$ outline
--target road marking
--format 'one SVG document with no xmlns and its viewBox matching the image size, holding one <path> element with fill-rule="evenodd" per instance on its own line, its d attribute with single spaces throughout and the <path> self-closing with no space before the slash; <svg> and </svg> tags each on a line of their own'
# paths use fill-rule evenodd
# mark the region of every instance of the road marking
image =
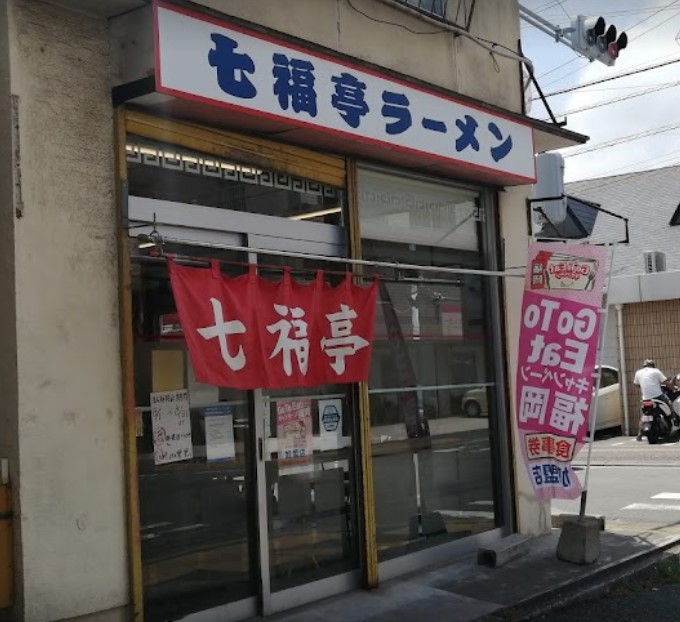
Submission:
<svg viewBox="0 0 680 622">
<path fill-rule="evenodd" d="M 661 493 L 656 495 L 650 498 L 655 499 L 671 499 L 676 500 L 680 499 L 680 493 L 664 492 Z"/>
<path fill-rule="evenodd" d="M 657 504 L 637 503 L 626 506 L 620 509 L 625 510 L 640 510 L 663 511 L 680 511 L 680 505 Z"/>
<path fill-rule="evenodd" d="M 623 445 L 626 443 L 622 442 L 616 442 L 618 443 L 614 443 L 610 446 L 616 446 Z"/>
</svg>

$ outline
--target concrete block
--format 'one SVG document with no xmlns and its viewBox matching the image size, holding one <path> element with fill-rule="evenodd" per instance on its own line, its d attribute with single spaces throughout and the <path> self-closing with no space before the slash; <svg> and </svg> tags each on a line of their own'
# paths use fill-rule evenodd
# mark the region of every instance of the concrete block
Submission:
<svg viewBox="0 0 680 622">
<path fill-rule="evenodd" d="M 594 562 L 600 557 L 600 522 L 597 517 L 585 516 L 581 518 L 577 517 L 563 522 L 557 549 L 557 556 L 560 560 L 578 564 L 589 564 Z"/>
<path fill-rule="evenodd" d="M 531 536 L 519 534 L 512 534 L 491 545 L 479 549 L 477 558 L 478 564 L 493 567 L 499 567 L 507 563 L 512 560 L 522 556 L 529 552 L 529 544 L 531 540 Z"/>
<path fill-rule="evenodd" d="M 557 515 L 552 515 L 552 527 L 561 529 L 566 521 L 573 521 L 578 519 L 579 514 L 561 514 Z M 600 531 L 605 531 L 605 517 L 600 515 L 593 515 L 588 517 L 598 522 Z"/>
<path fill-rule="evenodd" d="M 422 530 L 424 535 L 430 536 L 447 532 L 446 525 L 443 518 L 439 512 L 431 512 L 423 514 L 422 519 Z"/>
</svg>

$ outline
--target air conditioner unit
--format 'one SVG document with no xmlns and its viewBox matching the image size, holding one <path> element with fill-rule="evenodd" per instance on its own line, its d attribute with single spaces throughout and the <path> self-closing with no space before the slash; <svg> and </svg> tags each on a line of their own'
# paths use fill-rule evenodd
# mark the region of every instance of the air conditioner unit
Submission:
<svg viewBox="0 0 680 622">
<path fill-rule="evenodd" d="M 666 256 L 664 252 L 656 251 L 647 251 L 643 253 L 645 273 L 653 273 L 666 271 Z"/>
</svg>

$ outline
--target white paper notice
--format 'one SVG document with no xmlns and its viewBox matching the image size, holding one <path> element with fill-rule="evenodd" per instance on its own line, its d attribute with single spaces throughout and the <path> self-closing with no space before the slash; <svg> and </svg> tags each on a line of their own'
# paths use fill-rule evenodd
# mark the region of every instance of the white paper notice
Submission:
<svg viewBox="0 0 680 622">
<path fill-rule="evenodd" d="M 231 406 L 216 406 L 203 409 L 205 421 L 206 455 L 207 461 L 219 461 L 233 459 L 235 456 L 233 417 Z"/>
<path fill-rule="evenodd" d="M 318 405 L 319 420 L 320 440 L 322 450 L 336 449 L 340 447 L 340 440 L 342 436 L 342 399 L 330 399 L 328 400 L 319 400 Z"/>
<path fill-rule="evenodd" d="M 150 395 L 155 464 L 164 464 L 193 458 L 193 449 L 188 394 L 186 390 L 176 390 L 178 391 L 157 392 Z"/>
</svg>

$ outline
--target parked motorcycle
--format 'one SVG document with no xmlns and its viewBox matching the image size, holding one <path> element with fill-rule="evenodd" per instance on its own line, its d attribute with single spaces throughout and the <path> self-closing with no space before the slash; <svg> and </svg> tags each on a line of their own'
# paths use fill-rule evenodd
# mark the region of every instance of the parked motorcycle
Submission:
<svg viewBox="0 0 680 622">
<path fill-rule="evenodd" d="M 672 376 L 673 382 L 673 387 L 663 386 L 663 391 L 670 401 L 672 406 L 660 399 L 641 400 L 641 410 L 640 433 L 647 438 L 649 444 L 656 444 L 664 440 L 671 439 L 680 433 L 680 373 Z"/>
</svg>

